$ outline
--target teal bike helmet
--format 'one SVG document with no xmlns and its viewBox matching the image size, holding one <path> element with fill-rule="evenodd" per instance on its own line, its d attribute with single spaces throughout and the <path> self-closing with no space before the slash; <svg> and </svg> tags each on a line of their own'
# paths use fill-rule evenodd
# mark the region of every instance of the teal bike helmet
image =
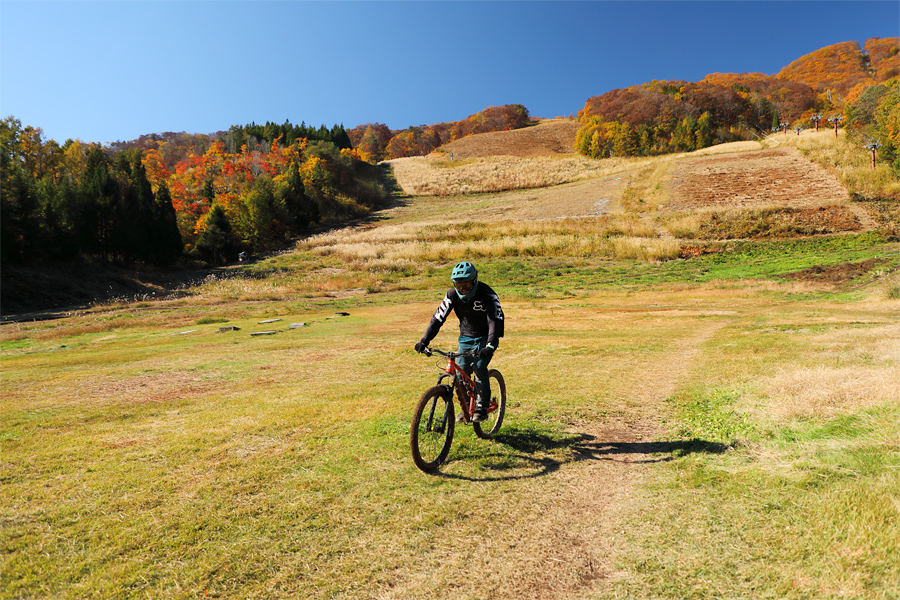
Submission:
<svg viewBox="0 0 900 600">
<path fill-rule="evenodd" d="M 463 261 L 458 263 L 454 268 L 451 275 L 451 280 L 455 281 L 475 281 L 477 278 L 477 271 L 472 263 L 467 261 Z"/>
<path fill-rule="evenodd" d="M 451 279 L 458 294 L 462 300 L 466 301 L 470 299 L 474 294 L 478 284 L 477 277 L 477 271 L 472 263 L 467 261 L 462 261 L 455 265 L 451 274 Z"/>
</svg>

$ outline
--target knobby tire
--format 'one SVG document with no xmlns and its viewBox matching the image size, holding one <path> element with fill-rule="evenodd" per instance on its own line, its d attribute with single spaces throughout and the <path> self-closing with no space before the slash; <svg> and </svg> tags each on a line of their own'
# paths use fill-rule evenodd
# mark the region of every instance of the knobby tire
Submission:
<svg viewBox="0 0 900 600">
<path fill-rule="evenodd" d="M 455 417 L 452 393 L 444 386 L 435 386 L 426 391 L 417 404 L 411 424 L 410 444 L 413 460 L 417 467 L 423 471 L 428 472 L 435 470 L 445 461 L 449 453 L 454 431 Z"/>
<path fill-rule="evenodd" d="M 505 413 L 506 403 L 506 389 L 505 382 L 501 373 L 494 369 L 490 369 L 489 374 L 490 386 L 492 398 L 497 404 L 497 409 L 488 413 L 487 420 L 480 422 L 473 422 L 473 430 L 478 437 L 484 439 L 489 439 L 500 430 Z"/>
</svg>

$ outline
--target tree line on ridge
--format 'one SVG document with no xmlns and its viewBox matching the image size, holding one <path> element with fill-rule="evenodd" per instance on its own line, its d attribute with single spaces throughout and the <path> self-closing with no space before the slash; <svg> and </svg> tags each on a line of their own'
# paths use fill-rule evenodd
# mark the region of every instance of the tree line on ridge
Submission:
<svg viewBox="0 0 900 600">
<path fill-rule="evenodd" d="M 258 252 L 274 249 L 314 227 L 329 226 L 362 216 L 383 205 L 390 194 L 376 164 L 382 160 L 429 154 L 448 142 L 478 133 L 518 129 L 533 124 L 527 108 L 520 104 L 490 107 L 460 121 L 394 130 L 373 122 L 352 128 L 268 123 L 234 126 L 214 134 L 161 133 L 104 146 L 70 139 L 61 145 L 10 115 L 0 122 L 0 260 L 22 262 L 64 260 L 78 256 L 126 264 L 170 265 L 184 255 L 214 265 L 235 260 L 240 251 Z M 878 140 L 877 155 L 900 177 L 900 62 L 898 38 L 870 38 L 863 51 L 855 41 L 831 46 L 799 59 L 774 76 L 759 74 L 711 74 L 699 82 L 659 81 L 613 90 L 587 100 L 578 117 L 580 124 L 573 150 L 594 158 L 683 152 L 733 140 L 754 138 L 779 127 L 811 126 L 811 117 L 837 117 L 853 140 Z"/>
</svg>

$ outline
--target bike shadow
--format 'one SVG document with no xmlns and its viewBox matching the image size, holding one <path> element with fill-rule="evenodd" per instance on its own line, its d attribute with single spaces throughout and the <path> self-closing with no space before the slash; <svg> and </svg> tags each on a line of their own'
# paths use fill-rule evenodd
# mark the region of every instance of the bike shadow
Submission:
<svg viewBox="0 0 900 600">
<path fill-rule="evenodd" d="M 606 440 L 590 434 L 580 433 L 548 433 L 525 429 L 509 429 L 493 437 L 492 441 L 501 446 L 497 451 L 479 455 L 479 465 L 483 473 L 477 476 L 448 473 L 434 473 L 449 478 L 476 481 L 494 481 L 524 479 L 546 476 L 559 470 L 563 465 L 592 460 L 614 461 L 633 464 L 648 464 L 663 463 L 694 453 L 720 454 L 728 449 L 728 445 L 695 438 L 682 440 L 660 441 L 634 441 Z M 474 457 L 458 457 L 454 460 L 468 460 Z"/>
</svg>

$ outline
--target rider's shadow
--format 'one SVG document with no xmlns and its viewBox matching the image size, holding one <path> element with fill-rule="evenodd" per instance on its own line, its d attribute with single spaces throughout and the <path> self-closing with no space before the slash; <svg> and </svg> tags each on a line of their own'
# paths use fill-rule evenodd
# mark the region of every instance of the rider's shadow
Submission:
<svg viewBox="0 0 900 600">
<path fill-rule="evenodd" d="M 664 463 L 695 452 L 717 454 L 725 452 L 728 447 L 724 444 L 698 439 L 667 441 L 607 441 L 585 433 L 561 433 L 549 434 L 532 430 L 510 429 L 494 436 L 493 441 L 506 447 L 481 458 L 482 476 L 465 476 L 456 474 L 442 473 L 445 477 L 482 481 L 523 479 L 544 476 L 559 470 L 561 466 L 588 460 L 603 460 L 639 464 Z"/>
</svg>

